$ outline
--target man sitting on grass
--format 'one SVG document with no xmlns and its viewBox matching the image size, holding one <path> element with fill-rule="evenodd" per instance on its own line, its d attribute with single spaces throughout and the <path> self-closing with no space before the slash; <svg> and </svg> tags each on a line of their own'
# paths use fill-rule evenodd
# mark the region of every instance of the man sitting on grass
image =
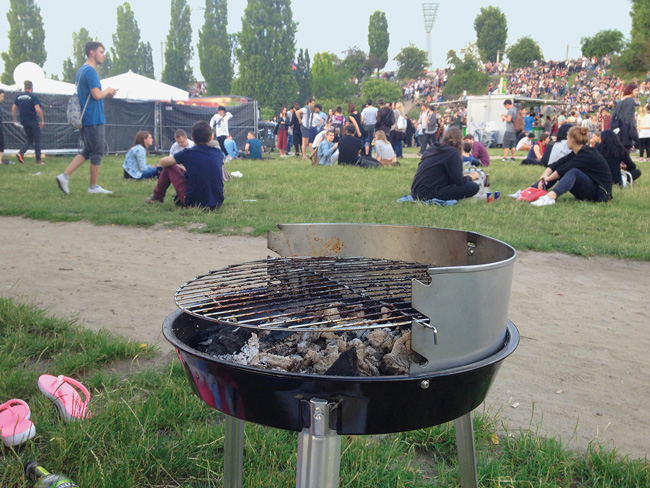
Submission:
<svg viewBox="0 0 650 488">
<path fill-rule="evenodd" d="M 262 153 L 264 152 L 264 148 L 260 140 L 255 137 L 254 133 L 249 131 L 247 135 L 247 142 L 244 148 L 245 155 L 249 159 L 262 159 Z"/>
<path fill-rule="evenodd" d="M 223 154 L 219 148 L 208 145 L 213 138 L 213 133 L 209 124 L 204 121 L 198 121 L 193 125 L 191 133 L 195 146 L 183 150 L 173 155 L 162 158 L 159 163 L 163 168 L 153 194 L 145 200 L 146 203 L 163 202 L 167 190 L 171 184 L 177 192 L 177 202 L 186 207 L 197 206 L 213 209 L 220 207 L 224 200 L 222 174 Z"/>
</svg>

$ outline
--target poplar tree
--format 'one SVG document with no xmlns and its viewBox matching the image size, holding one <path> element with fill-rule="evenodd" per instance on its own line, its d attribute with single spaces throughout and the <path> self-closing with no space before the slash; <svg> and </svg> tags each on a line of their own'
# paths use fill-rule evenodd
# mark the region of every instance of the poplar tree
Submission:
<svg viewBox="0 0 650 488">
<path fill-rule="evenodd" d="M 293 19 L 289 0 L 249 0 L 242 19 L 242 30 L 238 37 L 239 45 L 236 50 L 240 74 L 237 85 L 243 94 L 259 101 L 261 105 L 277 111 L 284 105 L 295 100 L 298 86 L 292 72 L 292 62 L 295 51 L 295 36 L 297 27 Z"/>
<path fill-rule="evenodd" d="M 68 57 L 63 63 L 63 81 L 74 83 L 76 79 L 76 75 L 79 68 L 86 62 L 85 49 L 85 44 L 93 39 L 85 28 L 82 27 L 78 32 L 72 34 L 73 42 L 73 53 L 72 57 Z"/>
<path fill-rule="evenodd" d="M 149 78 L 154 79 L 154 73 L 153 52 L 152 48 L 148 40 L 146 43 L 142 42 L 138 49 L 138 57 L 140 58 L 141 62 L 139 73 L 140 74 Z"/>
<path fill-rule="evenodd" d="M 387 19 L 385 13 L 380 11 L 376 11 L 370 16 L 368 30 L 369 62 L 373 69 L 380 70 L 385 67 L 388 60 L 388 49 L 390 42 Z"/>
<path fill-rule="evenodd" d="M 44 43 L 45 35 L 42 17 L 40 13 L 40 9 L 33 0 L 9 0 L 9 7 L 6 13 L 9 27 L 8 35 L 9 41 L 8 51 L 1 54 L 5 69 L 0 80 L 5 84 L 10 85 L 14 83 L 13 74 L 15 67 L 24 62 L 33 62 L 43 67 L 47 57 Z"/>
<path fill-rule="evenodd" d="M 312 87 L 312 72 L 310 58 L 308 48 L 303 53 L 303 49 L 301 48 L 298 53 L 296 65 L 296 70 L 294 70 L 294 76 L 298 85 L 298 92 L 297 101 L 302 107 L 305 103 L 306 99 L 307 98 L 313 95 Z M 288 108 L 290 104 L 288 101 L 287 104 Z"/>
<path fill-rule="evenodd" d="M 480 8 L 480 12 L 475 19 L 474 26 L 477 38 L 476 42 L 481 58 L 482 62 L 496 62 L 499 54 L 503 55 L 506 47 L 506 43 L 508 35 L 508 28 L 505 14 L 497 7 L 492 6 Z"/>
<path fill-rule="evenodd" d="M 161 79 L 163 82 L 185 90 L 193 79 L 193 72 L 191 66 L 191 60 L 193 55 L 192 40 L 192 28 L 190 20 L 190 16 L 191 12 L 186 0 L 171 0 L 171 16 L 169 32 L 167 36 L 164 56 L 165 58 L 165 64 Z"/>
<path fill-rule="evenodd" d="M 140 40 L 140 30 L 129 3 L 127 1 L 122 5 L 117 7 L 117 22 L 116 33 L 112 35 L 113 46 L 110 50 L 111 54 L 112 66 L 110 75 L 118 75 L 124 73 L 130 70 L 136 73 L 153 77 L 153 63 L 152 50 L 149 43 L 143 44 Z"/>
<path fill-rule="evenodd" d="M 199 33 L 198 52 L 201 73 L 207 84 L 208 95 L 225 95 L 230 93 L 232 80 L 234 73 L 232 61 L 232 41 L 227 32 L 228 21 L 227 16 L 227 0 L 206 0 L 204 19 L 204 24 Z"/>
</svg>

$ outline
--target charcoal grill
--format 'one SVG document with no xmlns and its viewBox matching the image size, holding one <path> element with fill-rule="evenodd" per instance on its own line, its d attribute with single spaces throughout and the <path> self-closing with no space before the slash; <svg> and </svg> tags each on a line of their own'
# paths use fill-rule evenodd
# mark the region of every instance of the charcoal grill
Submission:
<svg viewBox="0 0 650 488">
<path fill-rule="evenodd" d="M 511 246 L 486 236 L 462 231 L 421 227 L 344 224 L 281 224 L 279 233 L 269 232 L 267 245 L 281 257 L 246 263 L 203 275 L 181 286 L 175 296 L 179 309 L 169 315 L 163 325 L 164 336 L 175 346 L 194 392 L 206 403 L 226 414 L 224 487 L 242 486 L 243 435 L 245 421 L 298 432 L 297 488 L 338 487 L 341 435 L 383 434 L 423 428 L 455 420 L 461 483 L 462 487 L 478 487 L 474 451 L 471 412 L 483 401 L 502 361 L 515 350 L 519 339 L 516 327 L 506 319 L 516 251 Z M 404 327 L 411 327 L 411 347 L 418 357 L 410 363 L 409 374 L 371 377 L 336 376 L 270 371 L 219 359 L 199 351 L 198 343 L 223 326 L 269 330 L 287 334 L 314 331 L 338 331 Z"/>
</svg>

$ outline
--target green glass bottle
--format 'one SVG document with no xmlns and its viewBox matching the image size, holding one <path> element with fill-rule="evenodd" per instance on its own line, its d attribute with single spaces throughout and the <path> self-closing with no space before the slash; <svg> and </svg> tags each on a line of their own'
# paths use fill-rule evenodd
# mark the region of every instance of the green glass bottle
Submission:
<svg viewBox="0 0 650 488">
<path fill-rule="evenodd" d="M 31 481 L 35 482 L 34 487 L 37 488 L 78 488 L 78 485 L 74 483 L 71 479 L 64 475 L 55 474 L 51 474 L 35 461 L 29 461 L 25 466 L 25 471 L 26 475 Z"/>
</svg>

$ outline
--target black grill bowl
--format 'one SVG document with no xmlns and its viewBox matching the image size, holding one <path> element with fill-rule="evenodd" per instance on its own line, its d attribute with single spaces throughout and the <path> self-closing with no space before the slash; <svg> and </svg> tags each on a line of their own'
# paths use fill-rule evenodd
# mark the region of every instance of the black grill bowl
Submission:
<svg viewBox="0 0 650 488">
<path fill-rule="evenodd" d="M 171 313 L 163 322 L 163 334 L 177 351 L 192 389 L 204 402 L 222 412 L 242 420 L 277 428 L 299 432 L 310 425 L 308 402 L 315 397 L 336 404 L 331 427 L 340 435 L 360 435 L 389 433 L 413 430 L 441 424 L 457 418 L 473 410 L 483 402 L 503 360 L 515 350 L 519 341 L 519 334 L 514 324 L 508 322 L 502 348 L 487 358 L 462 366 L 415 375 L 364 377 L 349 377 L 314 375 L 269 371 L 219 360 L 198 351 L 193 347 L 215 323 L 177 310 Z"/>
</svg>

